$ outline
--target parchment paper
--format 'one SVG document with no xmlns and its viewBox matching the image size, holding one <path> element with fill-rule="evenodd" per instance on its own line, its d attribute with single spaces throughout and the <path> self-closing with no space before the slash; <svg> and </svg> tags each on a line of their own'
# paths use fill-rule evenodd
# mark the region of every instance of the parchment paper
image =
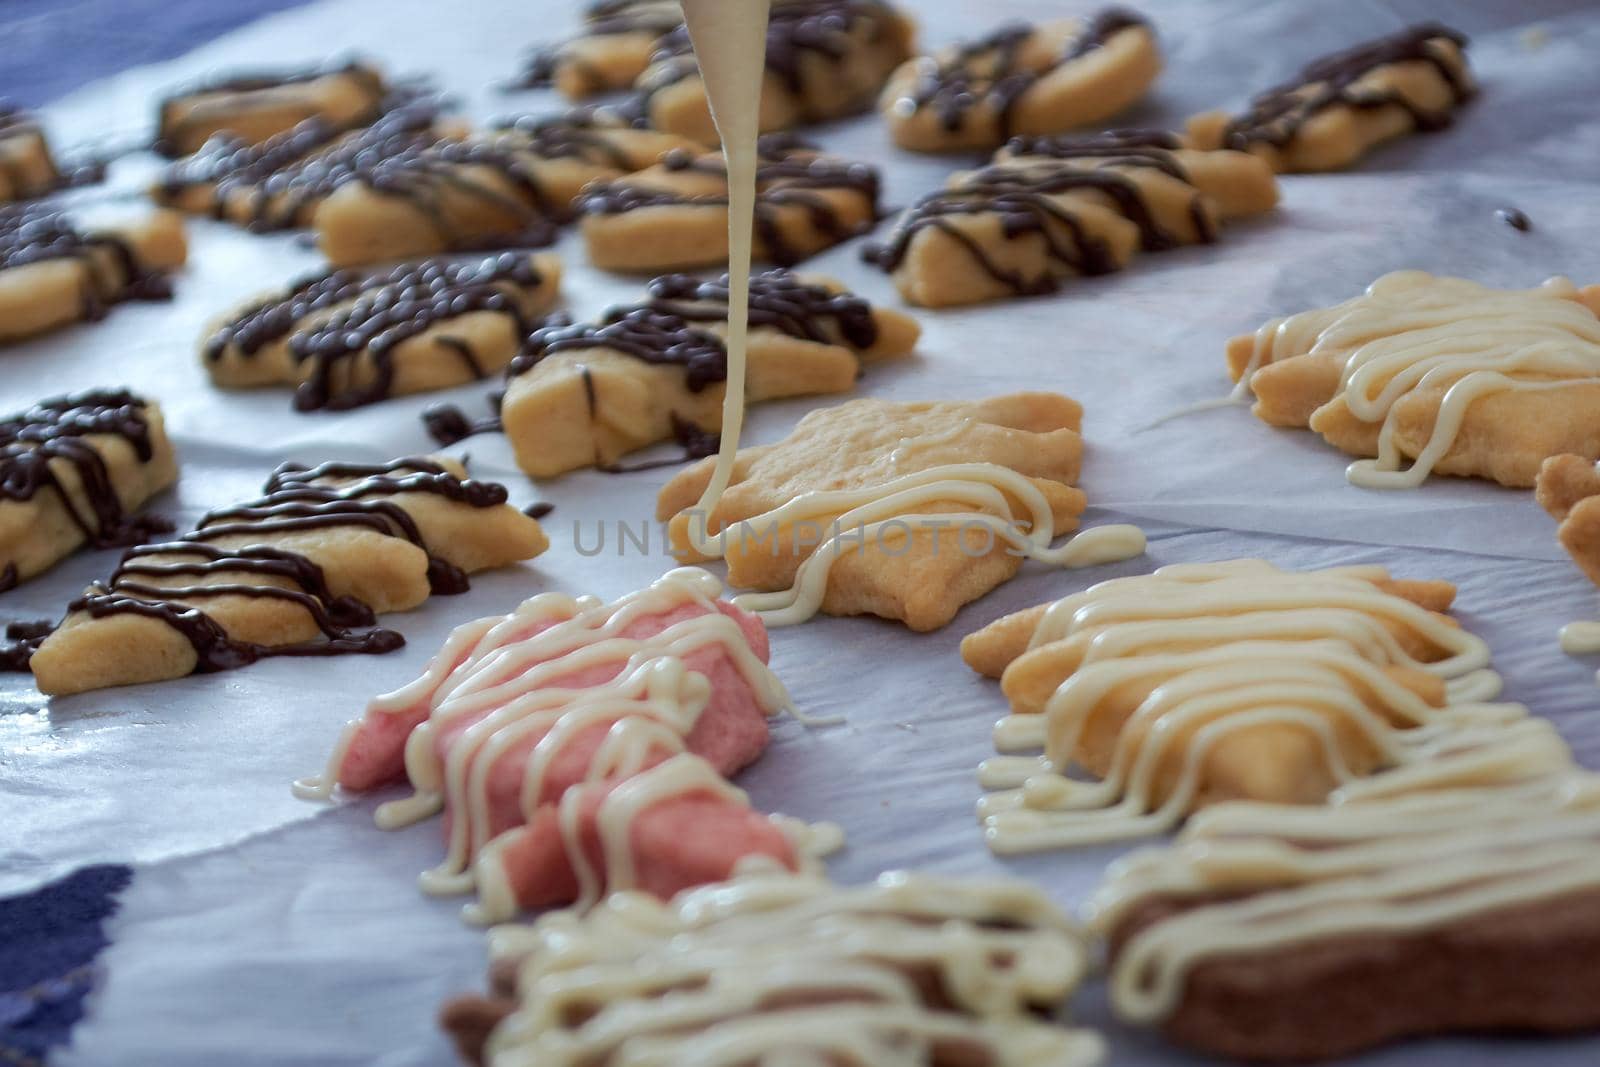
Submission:
<svg viewBox="0 0 1600 1067">
<path fill-rule="evenodd" d="M 1555 720 L 1585 762 L 1600 762 L 1592 663 L 1563 657 L 1554 640 L 1562 622 L 1596 615 L 1596 592 L 1564 557 L 1529 493 L 1441 479 L 1406 494 L 1355 490 L 1343 481 L 1345 459 L 1310 434 L 1268 430 L 1241 409 L 1216 410 L 1139 432 L 1161 413 L 1226 391 L 1221 344 L 1271 315 L 1346 298 L 1383 271 L 1412 266 L 1525 287 L 1555 273 L 1599 281 L 1594 54 L 1600 54 L 1600 21 L 1587 3 L 1172 2 L 1144 5 L 1158 22 L 1170 65 L 1153 98 L 1120 124 L 1171 124 L 1202 108 L 1237 104 L 1315 55 L 1431 15 L 1468 31 L 1484 92 L 1451 131 L 1389 147 L 1349 174 L 1285 178 L 1283 209 L 1271 219 L 1230 227 L 1213 247 L 1143 257 L 1121 275 L 1072 284 L 1058 296 L 918 316 L 926 329 L 918 359 L 868 374 L 861 392 L 904 399 L 977 396 L 1025 388 L 1061 389 L 1087 405 L 1089 522 L 1138 521 L 1152 534 L 1147 558 L 1076 574 L 1031 568 L 934 635 L 917 636 L 873 619 L 825 619 L 774 635 L 775 666 L 806 712 L 845 715 L 846 725 L 812 730 L 783 722 L 768 755 L 741 779 L 760 808 L 843 823 L 851 844 L 831 870 L 848 882 L 894 867 L 1031 877 L 1074 907 L 1119 848 L 996 861 L 984 849 L 973 813 L 974 773 L 1004 702 L 957 659 L 959 637 L 1009 610 L 1168 562 L 1259 555 L 1291 568 L 1380 561 L 1399 574 L 1457 581 L 1461 621 L 1490 640 L 1509 695 Z M 552 500 L 552 550 L 530 566 L 475 578 L 473 591 L 388 619 L 410 642 L 393 656 L 266 662 L 246 670 L 46 702 L 20 676 L 0 677 L 0 892 L 22 891 L 84 863 L 120 859 L 140 866 L 104 958 L 108 974 L 66 1064 L 446 1064 L 450 1056 L 432 1021 L 444 995 L 481 985 L 483 942 L 448 903 L 422 897 L 413 878 L 440 855 L 437 822 L 386 835 L 370 825 L 375 799 L 329 809 L 293 800 L 286 783 L 321 766 L 338 727 L 374 694 L 410 679 L 454 625 L 549 588 L 616 596 L 651 580 L 668 565 L 659 548 L 617 556 L 615 524 L 647 521 L 663 473 L 579 474 L 535 487 L 517 472 L 501 439 L 466 441 L 476 474 L 507 480 L 515 501 Z M 182 455 L 182 486 L 155 506 L 182 520 L 253 492 L 276 462 L 346 456 L 380 459 L 429 447 L 416 414 L 441 398 L 477 407 L 486 384 L 336 415 L 294 415 L 285 390 L 225 394 L 209 388 L 193 349 L 205 321 L 235 301 L 315 267 L 318 257 L 290 236 L 252 237 L 220 224 L 193 223 L 193 259 L 172 305 L 123 305 L 106 321 L 0 352 L 0 411 L 60 390 L 125 383 L 161 399 Z M 265 20 L 175 62 L 118 76 L 45 110 L 61 144 L 141 132 L 160 88 L 218 65 L 324 59 L 328 42 L 378 58 L 393 72 L 425 71 L 478 117 L 557 106 L 551 94 L 494 92 L 525 44 L 566 33 L 578 16 L 568 2 L 331 0 Z M 815 130 L 820 144 L 885 168 L 888 203 L 901 206 L 971 160 L 915 157 L 892 150 L 878 121 L 868 117 Z M 1368 1063 L 1594 1063 L 1600 1041 L 1427 1043 L 1369 1057 Z M 930 45 L 983 31 L 1008 17 L 1046 17 L 1092 4 L 929 0 L 915 5 Z M 0 599 L 0 617 L 45 617 L 114 563 L 114 553 L 88 553 Z M 638 294 L 642 281 L 594 272 L 571 236 L 562 242 L 568 305 L 582 316 Z M 1116 1064 L 1193 1063 L 1152 1038 L 1113 1027 L 1093 986 L 1075 1014 L 1110 1031 Z M 98 213 L 131 213 L 154 164 L 132 157 L 115 166 L 110 189 L 80 193 Z M 886 277 L 859 264 L 855 242 L 812 261 L 876 301 L 899 302 Z M 757 408 L 748 440 L 775 440 L 816 400 Z M 1525 235 L 1496 220 L 1494 209 L 1516 205 L 1534 221 Z M 591 550 L 602 522 L 610 537 L 599 555 L 574 550 L 575 525 Z"/>
</svg>

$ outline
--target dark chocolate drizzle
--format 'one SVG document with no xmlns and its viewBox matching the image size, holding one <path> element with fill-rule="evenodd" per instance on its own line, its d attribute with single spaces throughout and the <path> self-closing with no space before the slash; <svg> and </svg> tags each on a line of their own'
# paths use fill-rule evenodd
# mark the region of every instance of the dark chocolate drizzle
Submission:
<svg viewBox="0 0 1600 1067">
<path fill-rule="evenodd" d="M 534 332 L 507 371 L 508 379 L 529 371 L 546 357 L 564 350 L 601 347 L 653 364 L 682 366 L 688 390 L 698 392 L 727 378 L 726 350 L 720 336 L 699 324 L 724 323 L 727 317 L 728 277 L 706 282 L 682 273 L 655 278 L 649 285 L 649 299 L 637 306 L 610 309 L 597 323 L 551 325 Z M 806 283 L 784 269 L 754 273 L 750 279 L 749 325 L 771 328 L 796 338 L 821 343 L 844 343 L 856 350 L 868 348 L 877 340 L 877 328 L 866 300 Z"/>
<path fill-rule="evenodd" d="M 615 108 L 581 107 L 554 116 L 525 114 L 498 119 L 493 125 L 496 130 L 513 131 L 526 140 L 526 150 L 544 159 L 575 159 L 619 170 L 633 170 L 643 166 L 629 152 L 606 135 L 610 131 L 647 128 L 641 115 Z"/>
<path fill-rule="evenodd" d="M 233 93 L 253 92 L 307 83 L 325 77 L 343 74 L 355 76 L 372 95 L 372 108 L 346 125 L 345 129 L 366 125 L 381 111 L 384 88 L 382 76 L 374 69 L 356 59 L 296 69 L 269 71 L 264 70 L 224 72 L 192 83 L 170 93 L 157 104 L 157 134 L 151 149 L 169 157 L 176 154 L 188 120 L 177 120 L 172 117 L 173 110 L 189 98 L 203 94 L 224 92 Z"/>
<path fill-rule="evenodd" d="M 8 623 L 3 631 L 6 641 L 0 644 L 0 672 L 15 672 L 26 671 L 32 653 L 54 628 L 54 623 L 46 620 L 21 620 Z"/>
<path fill-rule="evenodd" d="M 605 348 L 653 364 L 682 366 L 687 388 L 696 393 L 727 378 L 726 348 L 718 335 L 702 325 L 727 321 L 728 277 L 705 281 L 683 273 L 658 277 L 649 284 L 649 298 L 637 305 L 609 309 L 597 323 L 574 324 L 562 316 L 531 334 L 507 370 L 507 380 L 527 372 L 548 356 L 567 349 Z M 875 344 L 879 333 L 869 303 L 850 294 L 803 282 L 790 272 L 781 269 L 755 273 L 750 278 L 749 323 L 754 328 L 767 327 L 793 337 L 818 343 L 843 344 L 858 352 Z M 451 445 L 478 433 L 502 431 L 499 393 L 490 397 L 491 416 L 474 420 L 454 404 L 431 405 L 422 415 L 430 436 L 441 445 Z M 600 470 L 616 473 L 662 466 L 715 453 L 719 437 L 672 413 L 673 437 L 686 451 L 682 458 L 635 466 L 600 466 Z M 586 377 L 592 415 L 595 403 L 591 378 Z"/>
<path fill-rule="evenodd" d="M 379 465 L 332 462 L 313 467 L 285 463 L 271 475 L 259 499 L 208 513 L 184 539 L 131 548 L 107 583 L 97 583 L 67 608 L 101 618 L 117 614 L 134 614 L 162 621 L 186 637 L 197 654 L 197 673 L 231 669 L 265 657 L 384 653 L 402 647 L 405 638 L 389 629 L 358 630 L 376 622 L 370 607 L 351 597 L 333 597 L 321 568 L 307 557 L 263 542 L 230 549 L 213 544 L 217 539 L 357 526 L 407 540 L 428 553 L 430 587 L 435 594 L 460 593 L 469 585 L 464 571 L 429 550 L 413 517 L 392 498 L 400 493 L 430 493 L 476 508 L 500 506 L 508 500 L 504 485 L 459 478 L 431 459 L 410 457 Z M 320 640 L 269 646 L 235 640 L 201 608 L 183 601 L 230 595 L 288 601 L 306 609 L 322 634 Z M 0 652 L 0 664 L 26 666 L 27 657 L 48 636 L 37 628 Z M 220 574 L 285 581 L 290 585 L 248 582 L 167 585 L 153 579 Z"/>
<path fill-rule="evenodd" d="M 1103 46 L 1113 35 L 1125 29 L 1149 25 L 1142 15 L 1113 6 L 1097 12 L 1047 67 L 1022 66 L 1022 49 L 1035 32 L 1035 26 L 1024 22 L 1007 23 L 981 38 L 961 45 L 942 61 L 927 57 L 919 64 L 919 77 L 909 95 L 896 102 L 897 108 L 913 111 L 932 109 L 945 131 L 956 132 L 979 105 L 987 105 L 994 111 L 1002 138 L 1013 134 L 1013 112 L 1019 100 L 1042 76 Z"/>
<path fill-rule="evenodd" d="M 426 430 L 434 441 L 442 446 L 452 445 L 477 434 L 503 431 L 503 424 L 498 411 L 498 404 L 493 404 L 494 413 L 476 420 L 471 419 L 459 406 L 451 404 L 438 404 L 427 407 L 421 415 Z"/>
<path fill-rule="evenodd" d="M 778 224 L 778 210 L 787 206 L 804 209 L 813 228 L 838 243 L 869 227 L 848 225 L 828 201 L 817 194 L 820 190 L 846 190 L 859 194 L 869 203 L 871 220 L 879 218 L 879 172 L 869 165 L 814 155 L 814 148 L 795 138 L 780 134 L 761 137 L 756 179 L 758 188 L 753 221 L 757 255 L 778 266 L 791 266 L 808 254 L 788 243 Z M 603 215 L 656 207 L 727 205 L 727 195 L 690 195 L 636 184 L 626 178 L 591 184 L 578 202 L 579 213 Z M 668 170 L 725 175 L 722 157 L 675 150 L 664 157 L 661 164 Z"/>
<path fill-rule="evenodd" d="M 340 129 L 320 118 L 311 118 L 254 146 L 226 134 L 213 135 L 199 151 L 169 167 L 157 191 L 169 201 L 196 187 L 210 189 L 212 217 L 226 218 L 242 198 L 246 206 L 245 224 L 254 231 L 264 232 L 309 225 L 312 209 L 335 190 L 378 162 L 417 152 L 440 142 L 435 126 L 439 113 L 437 102 L 425 99 L 408 99 L 384 112 L 371 126 L 355 131 Z"/>
<path fill-rule="evenodd" d="M 236 211 L 242 195 L 246 208 L 246 225 L 260 232 L 308 225 L 313 208 L 345 184 L 357 181 L 383 194 L 406 199 L 427 217 L 443 244 L 454 252 L 545 245 L 556 238 L 555 222 L 569 215 L 568 204 L 551 199 L 533 169 L 542 145 L 513 124 L 489 139 L 465 141 L 441 136 L 437 126 L 439 101 L 419 94 L 404 94 L 368 127 L 348 133 L 316 118 L 253 147 L 225 135 L 213 138 L 198 153 L 170 168 L 159 192 L 171 200 L 193 186 L 210 187 L 213 216 L 224 219 Z M 489 237 L 458 234 L 442 205 L 446 195 L 474 197 L 516 219 L 515 230 Z M 512 193 L 471 173 L 471 168 L 490 168 L 512 188 Z M 575 152 L 580 119 L 572 120 L 564 154 Z M 542 136 L 552 149 L 563 143 L 554 129 Z M 602 139 L 591 131 L 586 138 L 591 143 Z"/>
<path fill-rule="evenodd" d="M 1437 22 L 1425 22 L 1321 58 L 1305 66 L 1295 79 L 1262 92 L 1254 98 L 1248 111 L 1229 122 L 1223 134 L 1223 147 L 1246 149 L 1257 143 L 1281 148 L 1291 141 L 1310 118 L 1337 104 L 1363 110 L 1394 106 L 1406 111 L 1419 131 L 1434 131 L 1447 127 L 1452 122 L 1451 109 L 1472 97 L 1474 90 L 1434 41 L 1442 39 L 1464 49 L 1468 37 Z M 1356 82 L 1380 66 L 1418 60 L 1432 65 L 1452 93 L 1451 105 L 1440 111 L 1425 111 L 1397 91 L 1354 87 Z"/>
<path fill-rule="evenodd" d="M 513 136 L 503 135 L 492 140 L 443 140 L 427 145 L 411 145 L 389 155 L 356 155 L 348 178 L 381 193 L 405 198 L 427 217 L 442 242 L 453 251 L 542 246 L 551 243 L 558 234 L 556 222 L 568 218 L 568 206 L 548 196 L 533 167 L 534 159 Z M 442 207 L 446 193 L 474 197 L 501 210 L 516 219 L 519 229 L 485 238 L 458 234 Z M 516 191 L 510 194 L 473 176 L 468 168 L 485 168 L 493 171 Z"/>
<path fill-rule="evenodd" d="M 1088 189 L 1105 194 L 1121 214 L 1138 227 L 1141 248 L 1147 251 L 1167 250 L 1181 242 L 1158 223 L 1137 182 L 1105 166 L 1151 167 L 1187 181 L 1181 166 L 1162 149 L 1128 142 L 1125 134 L 1086 139 L 1075 149 L 1071 140 L 1056 140 L 1051 154 L 1059 158 L 1086 157 L 1101 161 L 1101 168 L 997 164 L 972 172 L 958 186 L 926 195 L 906 210 L 884 241 L 863 247 L 863 259 L 891 272 L 902 263 L 913 238 L 924 229 L 938 229 L 962 244 L 982 270 L 1021 296 L 1056 291 L 1060 282 L 1046 274 L 1032 279 L 997 263 L 974 241 L 949 221 L 953 216 L 999 214 L 1005 238 L 1037 233 L 1043 240 L 1049 256 L 1079 274 L 1094 275 L 1115 271 L 1118 265 L 1106 244 L 1084 227 L 1070 205 L 1051 199 L 1054 195 Z M 1201 242 L 1214 241 L 1216 233 L 1197 190 L 1190 204 L 1190 216 Z"/>
<path fill-rule="evenodd" d="M 1512 228 L 1520 232 L 1529 232 L 1533 228 L 1532 223 L 1528 216 L 1522 210 L 1512 207 L 1496 209 L 1496 217 Z"/>
<path fill-rule="evenodd" d="M 46 489 L 55 491 L 68 515 L 90 545 L 101 548 L 135 544 L 155 533 L 172 529 L 171 523 L 157 517 L 126 514 L 101 451 L 84 439 L 92 435 L 110 435 L 125 441 L 140 461 L 148 463 L 154 454 L 144 400 L 126 391 L 99 390 L 46 399 L 23 412 L 0 421 L 0 500 L 27 501 Z M 79 483 L 86 510 L 81 512 L 57 476 L 55 463 L 69 464 Z M 17 580 L 15 565 L 10 563 L 0 577 L 0 591 L 11 587 Z"/>
<path fill-rule="evenodd" d="M 433 258 L 397 267 L 386 275 L 367 277 L 352 271 L 333 271 L 304 278 L 283 295 L 251 306 L 209 338 L 204 349 L 207 360 L 216 361 L 231 351 L 250 358 L 266 345 L 288 337 L 291 358 L 311 365 L 310 377 L 296 389 L 296 410 L 344 410 L 388 398 L 395 378 L 394 351 L 398 345 L 442 323 L 471 312 L 489 311 L 508 316 L 516 337 L 525 337 L 534 326 L 524 315 L 517 290 L 535 287 L 544 279 L 530 256 L 507 253 L 476 263 L 460 264 Z M 456 350 L 473 380 L 487 374 L 475 352 L 459 338 L 439 338 L 440 342 Z M 353 361 L 365 358 L 371 365 L 374 377 L 365 385 L 336 384 L 350 377 L 339 372 Z M 306 319 L 343 304 L 336 312 L 308 324 Z"/>
<path fill-rule="evenodd" d="M 74 259 L 85 267 L 81 293 L 83 318 L 91 321 L 103 318 L 110 304 L 124 300 L 165 300 L 173 295 L 169 276 L 163 272 L 151 270 L 141 263 L 128 243 L 109 233 L 81 233 L 65 215 L 37 204 L 25 203 L 0 206 L 0 271 L 49 260 Z M 103 259 L 109 259 L 112 277 L 108 277 Z"/>
</svg>

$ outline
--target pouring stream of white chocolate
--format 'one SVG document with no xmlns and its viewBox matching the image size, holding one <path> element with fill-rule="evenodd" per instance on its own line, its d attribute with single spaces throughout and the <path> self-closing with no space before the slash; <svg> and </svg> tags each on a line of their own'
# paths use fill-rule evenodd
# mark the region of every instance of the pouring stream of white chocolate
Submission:
<svg viewBox="0 0 1600 1067">
<path fill-rule="evenodd" d="M 770 626 L 802 623 L 821 609 L 832 564 L 852 541 L 860 545 L 882 536 L 889 524 L 905 530 L 966 523 L 984 526 L 1014 551 L 1036 560 L 1070 568 L 1128 559 L 1145 550 L 1144 532 L 1132 525 L 1109 525 L 1085 531 L 1058 548 L 1050 548 L 1055 536 L 1053 517 L 1042 493 L 1025 478 L 997 464 L 978 463 L 937 466 L 883 485 L 850 491 L 805 493 L 774 510 L 746 520 L 743 527 L 779 527 L 786 521 L 836 515 L 838 533 L 822 544 L 803 562 L 789 591 L 740 595 L 734 602 L 761 615 Z M 732 478 L 743 423 L 747 352 L 748 285 L 755 196 L 756 146 L 769 0 L 683 0 L 683 8 L 726 162 L 729 193 L 729 329 L 727 337 L 727 385 L 723 405 L 723 428 L 712 478 L 694 509 L 702 521 L 691 525 L 690 542 L 705 557 L 725 555 L 728 531 L 710 535 L 707 522 Z M 917 515 L 916 507 L 951 500 L 991 509 L 973 514 Z M 1004 493 L 1021 498 L 1029 514 L 1025 533 L 1020 527 Z"/>
</svg>

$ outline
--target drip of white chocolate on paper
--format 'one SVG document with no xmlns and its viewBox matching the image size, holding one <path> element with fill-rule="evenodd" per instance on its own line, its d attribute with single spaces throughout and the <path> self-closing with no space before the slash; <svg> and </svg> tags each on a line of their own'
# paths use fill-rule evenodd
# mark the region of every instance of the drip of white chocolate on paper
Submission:
<svg viewBox="0 0 1600 1067">
<path fill-rule="evenodd" d="M 1147 925 L 1130 939 L 1117 956 L 1109 980 L 1115 1013 L 1128 1022 L 1154 1023 L 1172 1014 L 1181 1000 L 1186 979 L 1196 966 L 1215 958 L 1281 951 L 1323 939 L 1373 934 L 1391 937 L 1431 929 L 1507 908 L 1600 889 L 1600 777 L 1570 767 L 1564 771 L 1498 786 L 1464 783 L 1457 789 L 1363 799 L 1330 807 L 1298 807 L 1237 802 L 1216 806 L 1194 816 L 1173 846 L 1132 853 L 1114 864 L 1089 909 L 1092 924 L 1108 936 L 1143 900 L 1197 899 L 1194 908 Z"/>
<path fill-rule="evenodd" d="M 895 1067 L 925 1064 L 931 1046 L 952 1044 L 984 1051 L 989 1067 L 1086 1067 L 1100 1060 L 1104 1046 L 1096 1036 L 1039 1021 L 1031 1013 L 1056 1006 L 1074 991 L 1086 971 L 1086 952 L 1077 928 L 1038 891 L 1020 883 L 967 883 L 892 873 L 867 886 L 838 888 L 819 878 L 756 872 L 685 892 L 667 904 L 642 893 L 616 893 L 588 914 L 557 913 L 527 926 L 495 928 L 492 955 L 518 961 L 519 1008 L 490 1037 L 487 1059 L 496 1066 L 564 1067 L 617 1061 L 723 1067 L 746 1063 L 823 1062 Z M 930 1006 L 924 982 L 934 981 L 949 1007 Z"/>
<path fill-rule="evenodd" d="M 851 544 L 864 545 L 891 524 L 899 530 L 941 527 L 950 524 L 986 527 L 1015 553 L 1062 567 L 1082 567 L 1128 559 L 1145 551 L 1146 537 L 1136 525 L 1109 525 L 1083 531 L 1058 548 L 1052 513 L 1040 489 L 1014 471 L 991 463 L 941 465 L 882 485 L 849 491 L 805 493 L 769 512 L 746 519 L 742 528 L 777 529 L 785 522 L 835 516 L 834 529 L 841 531 L 817 547 L 800 567 L 790 590 L 736 596 L 734 603 L 758 614 L 771 626 L 804 623 L 821 609 L 832 564 Z M 729 331 L 726 339 L 727 383 L 723 404 L 722 432 L 713 475 L 694 510 L 703 521 L 690 524 L 689 542 L 696 551 L 712 559 L 725 556 L 728 533 L 709 534 L 708 520 L 732 478 L 743 423 L 747 352 L 748 289 L 755 196 L 756 144 L 768 1 L 683 0 L 683 7 L 726 162 L 729 194 Z M 954 502 L 985 509 L 971 513 L 924 515 L 914 509 L 937 502 Z M 1025 529 L 1007 496 L 1020 498 L 1027 512 Z"/>
<path fill-rule="evenodd" d="M 1338 391 L 1357 420 L 1380 425 L 1377 458 L 1353 461 L 1346 474 L 1350 483 L 1367 488 L 1410 488 L 1420 485 L 1454 446 L 1468 408 L 1478 399 L 1499 392 L 1569 388 L 1577 380 L 1600 384 L 1600 319 L 1578 298 L 1579 290 L 1567 278 L 1555 277 L 1531 290 L 1497 290 L 1463 279 L 1410 270 L 1385 274 L 1357 296 L 1341 304 L 1271 320 L 1256 330 L 1252 352 L 1231 398 L 1242 401 L 1249 396 L 1252 375 L 1264 365 L 1296 356 L 1337 353 L 1343 362 Z M 1394 439 L 1396 405 L 1408 392 L 1438 385 L 1447 385 L 1427 443 L 1407 468 Z"/>
<path fill-rule="evenodd" d="M 1564 625 L 1559 632 L 1559 642 L 1563 652 L 1572 655 L 1584 655 L 1600 653 L 1600 622 L 1584 621 L 1577 621 Z"/>
<path fill-rule="evenodd" d="M 567 789 L 558 803 L 558 819 L 567 855 L 579 882 L 581 910 L 598 900 L 605 885 L 623 889 L 636 884 L 631 844 L 633 823 L 641 812 L 667 797 L 707 791 L 744 803 L 744 795 L 702 760 L 683 750 L 712 693 L 709 680 L 685 667 L 684 656 L 714 646 L 733 664 L 765 714 L 776 715 L 791 705 L 779 680 L 751 649 L 738 623 L 715 606 L 723 588 L 716 577 L 695 568 L 679 568 L 646 588 L 610 603 L 558 593 L 537 594 L 506 616 L 484 618 L 456 628 L 420 678 L 371 702 L 368 715 L 401 714 L 426 703 L 428 717 L 408 735 L 403 756 L 412 796 L 380 805 L 375 820 L 384 830 L 405 827 L 447 809 L 452 813 L 445 860 L 419 879 L 430 894 L 479 893 L 467 916 L 478 922 L 507 919 L 517 910 L 499 854 L 518 830 L 491 837 L 491 777 L 500 758 L 530 737 L 539 737 L 523 765 L 520 798 L 523 823 L 532 817 L 544 793 L 545 776 L 574 740 L 596 725 L 610 724 L 605 739 L 588 764 L 584 780 L 625 779 L 602 800 L 597 819 L 605 866 L 604 880 L 590 861 L 578 837 L 580 789 Z M 361 724 L 347 725 L 322 776 L 296 782 L 296 794 L 311 799 L 329 797 Z M 839 845 L 836 827 L 810 827 L 774 816 L 804 860 L 814 859 Z M 701 610 L 646 638 L 620 637 L 640 618 L 672 614 L 688 605 Z M 574 689 L 549 685 L 586 669 L 619 665 L 621 669 L 604 684 Z M 440 758 L 438 739 L 470 721 Z M 674 752 L 671 758 L 646 768 L 653 752 Z"/>
<path fill-rule="evenodd" d="M 1043 756 L 1001 756 L 982 765 L 979 782 L 993 791 L 978 806 L 991 849 L 1004 853 L 1068 847 L 1162 833 L 1183 821 L 1200 799 L 1207 754 L 1233 734 L 1263 727 L 1296 729 L 1313 738 L 1335 785 L 1330 804 L 1358 795 L 1436 789 L 1467 781 L 1506 781 L 1570 765 L 1570 754 L 1553 729 L 1517 704 L 1491 703 L 1501 687 L 1484 641 L 1430 612 L 1371 583 L 1388 575 L 1380 568 L 1346 568 L 1302 573 L 1282 571 L 1261 560 L 1171 566 L 1148 575 L 1107 581 L 1052 605 L 1041 618 L 1029 647 L 1068 642 L 1082 658 L 1037 714 L 1013 714 L 996 725 L 996 746 L 1004 753 L 1044 748 Z M 1149 692 L 1118 731 L 1110 768 L 1101 780 L 1087 781 L 1066 776 L 1079 739 L 1101 703 L 1129 684 Z M 1383 672 L 1390 665 L 1422 671 L 1445 680 L 1446 706 L 1437 709 Z M 1376 755 L 1376 771 L 1360 773 L 1346 765 L 1341 746 L 1352 738 Z M 1393 627 L 1418 635 L 1442 655 L 1435 661 L 1418 661 L 1397 641 Z"/>
</svg>

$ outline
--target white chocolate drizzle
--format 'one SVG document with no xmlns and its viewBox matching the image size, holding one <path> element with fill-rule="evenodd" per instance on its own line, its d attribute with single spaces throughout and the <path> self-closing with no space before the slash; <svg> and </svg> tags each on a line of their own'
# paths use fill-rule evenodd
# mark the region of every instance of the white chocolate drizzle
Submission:
<svg viewBox="0 0 1600 1067">
<path fill-rule="evenodd" d="M 1366 934 L 1400 936 L 1472 919 L 1503 909 L 1600 888 L 1600 777 L 1569 767 L 1527 780 L 1461 782 L 1449 789 L 1307 808 L 1235 802 L 1211 808 L 1192 819 L 1174 846 L 1133 853 L 1114 864 L 1089 909 L 1093 924 L 1107 935 L 1146 900 L 1190 900 L 1191 908 L 1149 924 L 1132 936 L 1115 958 L 1109 986 L 1118 1016 L 1135 1023 L 1154 1023 L 1174 1012 L 1191 969 L 1208 959 L 1277 952 L 1320 940 Z"/>
<path fill-rule="evenodd" d="M 1303 355 L 1332 357 L 1342 364 L 1338 391 L 1352 415 L 1363 422 L 1380 425 L 1377 458 L 1352 462 L 1347 473 L 1350 483 L 1369 488 L 1408 488 L 1420 485 L 1453 448 L 1469 406 L 1491 393 L 1569 388 L 1576 382 L 1600 383 L 1600 321 L 1578 298 L 1578 289 L 1566 278 L 1554 277 L 1532 290 L 1496 290 L 1464 279 L 1434 276 L 1415 270 L 1390 273 L 1374 281 L 1364 293 L 1341 304 L 1271 320 L 1256 331 L 1252 352 L 1233 395 L 1246 397 L 1254 372 L 1271 363 Z M 1407 467 L 1396 440 L 1396 407 L 1407 393 L 1443 387 L 1444 391 L 1429 439 Z"/>
<path fill-rule="evenodd" d="M 1229 740 L 1253 733 L 1310 739 L 1316 762 L 1303 770 L 1322 774 L 1334 795 L 1383 790 L 1421 790 L 1476 776 L 1501 777 L 1567 764 L 1567 750 L 1545 722 L 1529 719 L 1520 704 L 1489 703 L 1500 691 L 1485 643 L 1447 620 L 1373 584 L 1388 575 L 1380 568 L 1347 568 L 1301 573 L 1282 571 L 1258 559 L 1167 567 L 1148 575 L 1107 581 L 1049 606 L 1034 629 L 1029 650 L 1050 647 L 1065 676 L 1038 714 L 1013 714 L 996 725 L 995 744 L 1004 754 L 1042 748 L 1043 755 L 1006 755 L 984 762 L 978 778 L 990 792 L 977 807 L 990 847 L 998 852 L 1021 852 L 1146 836 L 1170 829 L 1209 800 L 1208 759 Z M 1116 733 L 1106 773 L 1094 782 L 1066 776 L 1097 714 L 1137 699 Z M 1435 707 L 1389 673 L 1396 668 L 1429 674 L 1444 680 L 1445 706 Z"/>
<path fill-rule="evenodd" d="M 951 882 L 904 874 L 885 875 L 874 885 L 841 889 L 817 877 L 755 873 L 683 893 L 667 904 L 638 892 L 617 892 L 584 916 L 558 912 L 529 926 L 496 928 L 492 936 L 493 955 L 518 961 L 519 1008 L 490 1036 L 488 1061 L 495 1066 L 576 1067 L 587 1064 L 694 1064 L 698 1067 L 825 1062 L 864 1067 L 910 1067 L 927 1063 L 931 1046 L 949 1043 L 983 1050 L 991 1067 L 1088 1067 L 1103 1055 L 1099 1038 L 1039 1022 L 1029 1013 L 1056 1005 L 1077 987 L 1087 961 L 1079 930 L 1038 892 L 1022 884 Z M 921 982 L 932 979 L 949 1006 L 930 1005 Z"/>
</svg>

